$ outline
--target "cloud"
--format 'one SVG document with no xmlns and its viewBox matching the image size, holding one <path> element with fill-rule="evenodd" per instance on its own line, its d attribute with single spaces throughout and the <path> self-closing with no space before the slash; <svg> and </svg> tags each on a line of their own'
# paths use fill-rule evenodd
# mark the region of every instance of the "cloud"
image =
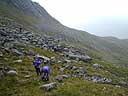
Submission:
<svg viewBox="0 0 128 96">
<path fill-rule="evenodd" d="M 63 24 L 69 27 L 70 27 L 83 30 L 87 29 L 91 30 L 90 28 L 93 28 L 95 26 L 94 24 L 96 24 L 96 21 L 98 22 L 100 22 L 101 21 L 97 21 L 98 20 L 101 18 L 107 19 L 117 18 L 116 20 L 118 20 L 118 18 L 123 18 L 124 16 L 128 18 L 128 13 L 127 9 L 128 9 L 127 3 L 128 5 L 128 0 L 32 0 L 38 2 L 51 14 L 49 15 L 51 15 Z M 93 24 L 94 25 L 94 26 L 89 26 Z M 96 33 L 96 34 L 98 33 L 94 32 L 92 33 Z M 98 30 L 99 29 L 95 30 L 98 31 Z M 87 26 L 88 28 L 86 28 Z M 103 21 L 102 22 L 103 24 Z"/>
</svg>

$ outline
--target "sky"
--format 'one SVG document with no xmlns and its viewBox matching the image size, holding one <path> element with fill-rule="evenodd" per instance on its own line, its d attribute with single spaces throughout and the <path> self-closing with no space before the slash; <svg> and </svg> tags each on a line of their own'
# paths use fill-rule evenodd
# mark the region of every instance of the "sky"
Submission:
<svg viewBox="0 0 128 96">
<path fill-rule="evenodd" d="M 63 24 L 69 27 L 82 30 L 101 36 L 115 36 L 121 38 L 128 38 L 128 27 L 127 29 L 128 23 L 128 0 L 31 0 L 37 2 L 45 8 L 50 15 L 59 21 Z"/>
</svg>

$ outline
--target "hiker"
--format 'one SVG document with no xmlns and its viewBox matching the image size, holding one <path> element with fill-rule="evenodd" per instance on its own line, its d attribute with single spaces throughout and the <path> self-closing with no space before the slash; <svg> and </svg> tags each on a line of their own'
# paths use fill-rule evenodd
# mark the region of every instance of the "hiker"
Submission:
<svg viewBox="0 0 128 96">
<path fill-rule="evenodd" d="M 49 81 L 49 79 L 50 67 L 48 66 L 43 66 L 41 70 L 41 78 L 42 80 Z"/>
<path fill-rule="evenodd" d="M 40 71 L 40 64 L 42 63 L 40 59 L 38 58 L 36 58 L 33 62 L 33 64 L 36 70 L 37 75 L 39 76 L 41 74 Z"/>
</svg>

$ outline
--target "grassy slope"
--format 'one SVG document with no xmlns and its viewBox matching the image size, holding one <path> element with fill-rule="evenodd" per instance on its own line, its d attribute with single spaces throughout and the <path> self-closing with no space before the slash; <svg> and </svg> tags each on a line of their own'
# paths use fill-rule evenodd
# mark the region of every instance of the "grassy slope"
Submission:
<svg viewBox="0 0 128 96">
<path fill-rule="evenodd" d="M 6 53 L 2 52 L 6 55 L 3 56 L 10 59 L 8 61 L 4 60 L 1 58 L 0 57 L 0 61 L 14 69 L 18 72 L 18 75 L 13 77 L 12 76 L 8 76 L 3 79 L 0 79 L 0 96 L 127 96 L 128 94 L 128 89 L 123 87 L 119 88 L 116 87 L 112 85 L 104 84 L 99 84 L 93 83 L 89 81 L 83 80 L 80 78 L 70 78 L 64 81 L 64 83 L 60 83 L 56 89 L 46 92 L 39 89 L 39 86 L 50 82 L 54 82 L 54 76 L 58 75 L 59 74 L 66 74 L 71 71 L 65 70 L 64 72 L 60 72 L 58 71 L 58 67 L 63 64 L 57 64 L 57 63 L 53 65 L 48 65 L 50 66 L 52 71 L 51 72 L 50 76 L 51 78 L 49 82 L 47 82 L 39 81 L 39 77 L 36 76 L 35 70 L 32 65 L 32 61 L 28 60 L 27 56 L 23 57 L 25 58 L 21 58 L 23 61 L 23 63 L 14 63 L 12 62 L 20 58 L 11 55 L 11 54 Z M 97 74 L 101 74 L 99 75 L 104 76 L 110 78 L 114 80 L 114 82 L 118 82 L 118 81 L 121 76 L 123 77 L 127 77 L 128 71 L 127 69 L 122 70 L 121 68 L 116 68 L 111 65 L 107 64 L 106 62 L 102 62 L 97 59 L 95 59 L 94 58 L 93 63 L 98 63 L 102 64 L 105 68 L 105 70 L 99 70 L 92 68 L 90 64 L 86 63 L 80 62 L 73 64 L 73 65 L 85 67 L 90 75 Z M 39 54 L 51 57 L 51 56 L 55 56 L 56 58 L 61 59 L 60 57 L 58 58 L 58 55 L 52 52 L 46 51 L 39 48 L 33 47 L 27 47 L 26 50 L 30 49 L 34 51 L 35 53 L 39 53 Z M 24 76 L 30 74 L 28 75 L 32 75 L 33 76 L 29 78 L 25 78 Z M 112 74 L 116 73 L 117 75 L 116 77 L 112 76 Z M 104 71 L 106 70 L 110 71 L 108 72 Z"/>
</svg>

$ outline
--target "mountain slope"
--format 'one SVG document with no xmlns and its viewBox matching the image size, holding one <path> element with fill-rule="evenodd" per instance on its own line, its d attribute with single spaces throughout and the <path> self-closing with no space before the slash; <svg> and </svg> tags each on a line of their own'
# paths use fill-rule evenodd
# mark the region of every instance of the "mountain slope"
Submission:
<svg viewBox="0 0 128 96">
<path fill-rule="evenodd" d="M 78 58 L 71 58 L 65 53 L 71 54 L 71 53 L 81 57 L 88 55 L 87 53 L 71 46 L 64 44 L 66 45 L 61 45 L 57 39 L 55 38 L 38 35 L 32 32 L 27 30 L 23 30 L 19 32 L 19 28 L 23 25 L 11 19 L 3 17 L 0 17 L 0 27 L 1 25 L 0 34 L 0 89 L 0 96 L 94 96 L 92 95 L 99 96 L 127 96 L 128 94 L 128 78 L 127 76 L 128 72 L 128 68 L 115 67 L 107 62 L 94 58 L 90 60 L 88 62 L 82 59 L 82 58 L 78 60 Z M 40 76 L 37 76 L 33 63 L 35 57 L 40 57 L 42 63 L 40 66 L 40 68 L 45 65 L 48 65 L 50 68 L 50 81 L 45 81 L 40 79 Z M 53 83 L 58 85 L 54 87 L 48 87 L 44 84 L 49 84 Z M 49 88 L 52 89 L 47 91 L 47 90 L 43 88 L 40 87 L 42 86 L 46 86 L 48 90 Z"/>
<path fill-rule="evenodd" d="M 39 34 L 44 35 L 44 34 L 48 35 L 55 36 L 55 38 L 62 38 L 64 42 L 69 43 L 77 47 L 86 48 L 88 48 L 88 50 L 92 50 L 99 54 L 101 58 L 113 63 L 116 65 L 127 65 L 128 59 L 127 60 L 128 54 L 127 47 L 126 45 L 128 44 L 126 41 L 124 44 L 123 40 L 116 39 L 114 41 L 107 38 L 103 38 L 92 35 L 86 32 L 69 28 L 65 26 L 64 26 L 48 14 L 44 8 L 42 7 L 37 3 L 33 2 L 30 0 L 0 0 L 0 13 L 2 16 L 6 16 L 13 19 L 22 24 L 27 28 L 38 33 Z"/>
<path fill-rule="evenodd" d="M 112 47 L 117 47 L 118 43 L 116 44 L 117 39 L 110 38 L 106 40 L 106 38 L 100 38 L 96 36 L 91 35 L 87 33 L 72 29 L 63 26 L 63 32 L 50 32 L 38 31 L 40 30 L 35 28 L 34 24 L 38 23 L 39 18 L 36 18 L 36 16 L 29 15 L 20 9 L 17 10 L 17 7 L 11 4 L 13 3 L 8 4 L 4 2 L 0 2 L 0 11 L 1 15 L 4 15 L 11 18 L 7 18 L 0 15 L 0 96 L 128 96 L 128 69 L 126 66 L 125 68 L 114 66 L 112 64 L 102 60 L 100 56 L 102 56 L 104 51 L 109 52 L 108 50 Z M 50 73 L 50 81 L 44 81 L 40 79 L 40 76 L 37 76 L 33 63 L 35 57 L 39 57 L 42 61 L 40 68 L 45 65 L 49 66 L 51 70 Z M 47 92 L 46 87 L 48 88 L 49 83 L 55 84 L 58 86 L 50 87 L 52 89 Z M 104 42 L 108 42 L 112 41 L 114 45 L 109 47 L 110 43 L 106 43 L 108 45 L 104 45 Z M 63 38 L 62 42 L 60 39 L 54 36 L 59 34 Z M 81 58 L 72 58 L 68 56 L 73 54 L 76 56 Z M 44 33 L 53 36 L 44 36 L 43 37 Z M 93 56 L 93 58 L 88 60 L 88 56 Z M 97 47 L 100 48 L 100 51 L 97 51 Z M 86 48 L 83 51 L 81 48 L 82 47 Z M 69 44 L 72 44 L 76 47 L 73 47 Z M 89 54 L 85 51 L 89 50 Z M 45 85 L 45 89 L 41 87 Z M 37 32 L 42 33 L 40 34 L 36 34 Z M 81 38 L 82 36 L 87 38 Z M 79 46 L 80 48 L 74 48 Z M 82 40 L 85 41 L 87 42 L 82 42 Z M 12 1 L 14 0 L 7 0 Z M 121 45 L 124 46 L 124 44 Z"/>
</svg>

